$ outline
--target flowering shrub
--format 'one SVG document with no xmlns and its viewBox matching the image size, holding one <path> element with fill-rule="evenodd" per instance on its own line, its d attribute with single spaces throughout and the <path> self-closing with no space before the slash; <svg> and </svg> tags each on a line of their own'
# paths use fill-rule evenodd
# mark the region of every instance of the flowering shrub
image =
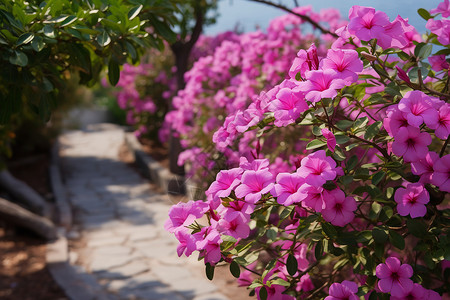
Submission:
<svg viewBox="0 0 450 300">
<path fill-rule="evenodd" d="M 319 46 L 313 50 L 324 54 L 334 40 L 333 36 L 323 34 L 319 36 L 303 33 L 304 23 L 299 17 L 289 14 L 273 19 L 266 32 L 259 31 L 238 35 L 229 36 L 211 55 L 200 58 L 186 75 L 187 86 L 172 100 L 175 110 L 168 113 L 164 122 L 180 136 L 182 145 L 186 150 L 179 156 L 179 165 L 189 163 L 188 175 L 200 184 L 210 184 L 221 168 L 239 166 L 239 156 L 244 156 L 249 159 L 260 149 L 273 149 L 271 153 L 257 153 L 260 157 L 269 155 L 272 161 L 280 156 L 289 160 L 292 149 L 285 149 L 288 144 L 298 148 L 304 146 L 304 142 L 298 142 L 299 134 L 288 128 L 267 133 L 264 139 L 257 139 L 254 131 L 247 131 L 248 128 L 256 125 L 265 112 L 262 108 L 270 95 L 259 95 L 261 90 L 273 86 L 284 79 L 300 47 L 307 47 L 316 41 Z M 267 108 L 280 114 L 280 124 L 287 124 L 291 120 L 299 117 L 302 103 L 290 103 L 297 100 L 291 97 L 291 93 L 287 89 L 279 104 Z M 320 14 L 313 12 L 309 6 L 293 9 L 297 13 L 306 15 L 315 20 L 324 22 L 333 31 L 347 22 L 340 20 L 340 14 L 334 9 L 324 10 Z M 217 130 L 223 123 L 232 124 L 233 128 Z M 293 164 L 283 164 L 286 171 L 293 170 Z M 276 147 L 281 141 L 285 142 L 282 147 Z M 214 134 L 215 145 L 210 145 Z M 278 106 L 283 106 L 285 110 L 279 111 Z M 242 138 L 237 136 L 238 132 L 243 134 Z M 248 110 L 243 110 L 252 103 Z"/>
<path fill-rule="evenodd" d="M 448 148 L 450 128 L 448 74 L 449 65 L 445 58 L 450 52 L 447 24 L 450 8 L 448 0 L 429 12 L 420 8 L 419 14 L 428 20 L 427 27 L 431 32 L 422 37 L 400 16 L 391 22 L 386 14 L 369 7 L 353 6 L 349 13 L 350 23 L 336 31 L 339 37 L 322 58 L 314 47 L 300 51 L 291 66 L 288 78 L 246 107 L 242 104 L 233 118 L 226 118 L 224 124 L 214 135 L 214 141 L 218 147 L 230 145 L 242 134 L 251 133 L 260 141 L 279 127 L 294 130 L 310 142 L 298 153 L 303 157 L 295 162 L 295 169 L 287 172 L 282 163 L 259 157 L 260 149 L 254 157 L 241 157 L 237 167 L 221 170 L 206 192 L 207 200 L 181 203 L 172 207 L 165 228 L 179 239 L 178 254 L 190 256 L 195 250 L 206 265 L 206 275 L 212 280 L 215 264 L 227 263 L 240 285 L 246 286 L 260 299 L 435 299 L 449 297 L 449 277 L 448 261 L 450 257 L 449 228 L 450 156 Z M 219 103 L 224 95 L 220 92 L 214 96 Z M 210 83 L 216 82 L 212 74 L 206 73 Z M 202 64 L 210 63 L 215 57 L 209 57 Z M 433 45 L 437 45 L 440 50 L 433 53 Z M 230 76 L 225 71 L 217 75 Z M 261 142 L 258 147 L 269 147 Z"/>
</svg>

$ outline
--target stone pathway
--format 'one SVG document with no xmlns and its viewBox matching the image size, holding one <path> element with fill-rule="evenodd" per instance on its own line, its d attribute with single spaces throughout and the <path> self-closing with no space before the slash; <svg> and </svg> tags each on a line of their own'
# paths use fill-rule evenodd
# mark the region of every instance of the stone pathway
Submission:
<svg viewBox="0 0 450 300">
<path fill-rule="evenodd" d="M 86 246 L 76 249 L 71 249 L 69 255 L 71 263 L 93 276 L 109 299 L 187 300 L 224 300 L 228 298 L 218 292 L 218 288 L 203 275 L 203 264 L 196 261 L 196 257 L 178 258 L 176 251 L 177 241 L 162 228 L 171 204 L 167 195 L 161 195 L 151 189 L 149 184 L 132 169 L 118 159 L 119 147 L 123 142 L 124 134 L 121 128 L 106 124 L 91 126 L 88 130 L 68 132 L 60 137 L 60 154 L 65 183 L 74 212 L 74 222 Z"/>
</svg>

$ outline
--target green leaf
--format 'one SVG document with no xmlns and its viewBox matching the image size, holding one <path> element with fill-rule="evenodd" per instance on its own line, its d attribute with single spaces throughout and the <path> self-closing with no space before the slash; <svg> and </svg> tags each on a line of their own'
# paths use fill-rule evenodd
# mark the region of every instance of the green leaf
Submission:
<svg viewBox="0 0 450 300">
<path fill-rule="evenodd" d="M 422 8 L 419 8 L 417 11 L 418 13 L 423 19 L 428 20 L 432 17 L 431 16 L 430 13 L 426 10 Z"/>
<path fill-rule="evenodd" d="M 307 144 L 306 149 L 309 150 L 310 150 L 322 147 L 326 145 L 326 142 L 319 140 L 316 139 L 312 141 Z"/>
<path fill-rule="evenodd" d="M 378 227 L 374 227 L 372 231 L 372 235 L 376 243 L 383 244 L 388 240 L 388 236 L 384 230 Z"/>
<path fill-rule="evenodd" d="M 70 16 L 69 16 L 59 25 L 62 27 L 64 27 L 69 25 L 75 22 L 76 20 L 77 22 L 77 17 L 72 15 Z"/>
<path fill-rule="evenodd" d="M 343 144 L 347 143 L 350 139 L 348 136 L 344 135 L 335 135 L 336 141 L 336 143 L 340 145 Z"/>
<path fill-rule="evenodd" d="M 377 173 L 375 173 L 372 177 L 372 182 L 375 186 L 376 185 L 381 182 L 381 180 L 385 177 L 386 173 L 382 171 L 381 171 Z"/>
<path fill-rule="evenodd" d="M 170 28 L 166 23 L 160 21 L 156 18 L 152 18 L 148 21 L 154 26 L 156 32 L 160 35 L 166 40 L 170 43 L 175 42 L 177 37 L 176 35 Z"/>
<path fill-rule="evenodd" d="M 99 35 L 97 36 L 96 41 L 103 47 L 107 46 L 111 42 L 111 38 L 110 37 L 106 31 L 104 31 Z"/>
<path fill-rule="evenodd" d="M 276 227 L 271 227 L 273 228 L 268 229 L 266 233 L 267 236 L 270 240 L 275 241 L 277 237 L 277 232 Z"/>
<path fill-rule="evenodd" d="M 364 136 L 365 139 L 368 140 L 372 140 L 379 132 L 382 126 L 382 122 L 380 121 L 378 121 L 372 124 L 368 127 Z"/>
<path fill-rule="evenodd" d="M 355 130 L 366 126 L 368 122 L 368 117 L 364 117 L 357 119 L 354 123 L 354 124 L 352 128 Z"/>
<path fill-rule="evenodd" d="M 140 6 L 136 6 L 130 9 L 128 13 L 128 19 L 131 20 L 135 18 L 137 16 L 138 16 L 141 11 L 143 7 L 143 5 L 138 5 Z"/>
<path fill-rule="evenodd" d="M 235 278 L 239 278 L 240 274 L 240 268 L 238 264 L 234 261 L 232 261 L 230 265 L 230 271 L 231 273 Z"/>
<path fill-rule="evenodd" d="M 209 263 L 207 263 L 205 264 L 206 270 L 205 268 L 206 275 L 209 280 L 213 280 L 214 274 L 214 269 L 216 268 Z"/>
<path fill-rule="evenodd" d="M 259 292 L 259 296 L 260 300 L 267 300 L 268 294 L 267 290 L 265 286 L 261 287 L 261 288 Z"/>
<path fill-rule="evenodd" d="M 354 121 L 346 120 L 341 120 L 337 122 L 335 126 L 340 129 L 343 130 L 345 130 L 351 126 L 352 126 L 353 122 Z"/>
<path fill-rule="evenodd" d="M 289 206 L 285 208 L 284 209 L 281 213 L 280 216 L 280 220 L 284 220 L 286 218 L 290 215 L 294 208 L 293 206 Z"/>
<path fill-rule="evenodd" d="M 25 67 L 28 63 L 28 58 L 26 54 L 20 51 L 14 51 L 14 53 L 9 59 L 10 63 L 16 65 L 23 67 Z"/>
<path fill-rule="evenodd" d="M 39 52 L 44 48 L 45 44 L 42 37 L 38 36 L 35 36 L 31 43 L 32 48 L 37 52 Z"/>
<path fill-rule="evenodd" d="M 323 222 L 325 223 L 322 223 L 322 228 L 325 234 L 332 239 L 336 238 L 337 236 L 337 230 L 334 228 L 335 227 L 327 222 Z"/>
<path fill-rule="evenodd" d="M 354 155 L 352 156 L 351 156 L 348 160 L 346 164 L 346 168 L 347 170 L 351 170 L 357 165 L 359 160 L 358 156 Z"/>
<path fill-rule="evenodd" d="M 291 254 L 289 254 L 286 265 L 288 273 L 292 276 L 296 273 L 298 272 L 298 262 L 296 258 Z"/>
<path fill-rule="evenodd" d="M 403 250 L 405 247 L 405 242 L 404 238 L 400 234 L 393 230 L 389 230 L 389 239 L 392 245 L 401 250 Z"/>
<path fill-rule="evenodd" d="M 316 243 L 315 248 L 315 256 L 316 260 L 320 260 L 322 258 L 323 254 L 323 240 L 320 240 Z"/>
<path fill-rule="evenodd" d="M 43 28 L 43 32 L 46 37 L 51 38 L 55 38 L 55 36 L 54 27 L 50 25 L 45 25 Z"/>
<path fill-rule="evenodd" d="M 432 47 L 434 46 L 431 44 L 427 44 L 422 47 L 421 48 L 418 54 L 418 58 L 425 58 L 429 57 L 432 52 Z"/>
<path fill-rule="evenodd" d="M 108 66 L 108 78 L 111 85 L 114 86 L 117 84 L 120 78 L 120 68 L 118 64 L 115 60 L 111 59 L 110 60 Z"/>
<path fill-rule="evenodd" d="M 347 185 L 351 184 L 352 183 L 354 178 L 352 177 L 354 176 L 348 175 L 344 175 L 346 176 L 341 176 L 339 179 L 342 184 Z"/>
<path fill-rule="evenodd" d="M 422 238 L 427 234 L 427 229 L 425 225 L 420 220 L 414 219 L 408 219 L 406 223 L 407 225 L 407 227 L 410 233 L 417 237 Z"/>
<path fill-rule="evenodd" d="M 290 285 L 290 283 L 280 278 L 278 278 L 274 280 L 271 280 L 271 284 L 279 285 L 287 287 L 291 286 Z"/>
<path fill-rule="evenodd" d="M 20 46 L 21 45 L 30 43 L 33 39 L 34 38 L 34 34 L 29 32 L 23 34 L 18 38 L 16 42 L 16 46 Z"/>
</svg>

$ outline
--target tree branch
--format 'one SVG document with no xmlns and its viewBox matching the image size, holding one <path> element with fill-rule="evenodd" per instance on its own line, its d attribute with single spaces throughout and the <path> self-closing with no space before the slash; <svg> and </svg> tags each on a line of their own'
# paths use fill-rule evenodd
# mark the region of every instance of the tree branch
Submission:
<svg viewBox="0 0 450 300">
<path fill-rule="evenodd" d="M 247 0 L 250 1 L 260 3 L 275 7 L 280 9 L 297 16 L 303 20 L 309 23 L 313 26 L 318 29 L 323 33 L 325 34 L 329 34 L 336 38 L 340 37 L 335 33 L 328 30 L 318 23 L 313 20 L 308 16 L 306 15 L 302 15 L 295 12 L 287 7 L 280 4 L 277 4 L 270 1 L 264 0 Z"/>
</svg>

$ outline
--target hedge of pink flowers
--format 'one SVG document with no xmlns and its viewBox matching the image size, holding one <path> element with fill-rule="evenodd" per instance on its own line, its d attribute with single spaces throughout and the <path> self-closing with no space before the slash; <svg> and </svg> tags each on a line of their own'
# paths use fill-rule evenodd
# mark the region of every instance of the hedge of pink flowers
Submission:
<svg viewBox="0 0 450 300">
<path fill-rule="evenodd" d="M 293 147 L 304 147 L 304 142 L 296 143 L 300 135 L 290 129 L 278 130 L 266 135 L 264 141 L 255 137 L 256 132 L 246 130 L 257 123 L 257 118 L 262 117 L 263 111 L 256 107 L 260 101 L 266 101 L 266 95 L 258 96 L 262 90 L 275 85 L 284 79 L 299 48 L 308 46 L 316 41 L 318 53 L 325 54 L 327 49 L 335 39 L 330 35 L 319 35 L 303 32 L 307 26 L 298 16 L 288 14 L 272 20 L 266 32 L 259 31 L 230 36 L 217 47 L 213 54 L 200 58 L 186 75 L 187 86 L 173 100 L 175 110 L 167 114 L 165 121 L 180 137 L 182 145 L 186 150 L 179 156 L 179 164 L 188 164 L 188 176 L 195 179 L 200 186 L 203 182 L 209 185 L 221 168 L 239 165 L 239 156 L 253 156 L 249 150 L 258 148 L 258 140 L 264 151 L 270 143 L 273 150 L 282 140 L 289 141 Z M 311 7 L 300 7 L 293 10 L 321 22 L 333 31 L 346 24 L 335 9 L 324 10 L 320 14 L 312 11 Z M 294 151 L 278 147 L 277 153 L 265 153 L 275 160 L 278 156 L 289 158 Z M 236 123 L 236 128 L 215 132 L 223 124 L 235 123 L 237 119 L 242 120 L 242 125 Z M 293 168 L 279 160 L 288 171 Z M 243 137 L 236 137 L 237 132 L 243 133 Z M 216 143 L 212 145 L 211 140 L 216 132 L 214 139 Z M 246 118 L 251 118 L 255 122 L 248 122 Z M 243 110 L 252 104 L 248 110 Z"/>
<path fill-rule="evenodd" d="M 180 241 L 176 252 L 189 256 L 196 252 L 205 263 L 207 277 L 212 279 L 216 264 L 229 264 L 231 273 L 259 299 L 449 299 L 450 263 L 449 219 L 450 165 L 449 143 L 450 117 L 449 63 L 445 60 L 450 51 L 450 6 L 447 0 L 429 12 L 421 8 L 418 13 L 427 20 L 428 33 L 420 36 L 414 27 L 399 16 L 392 22 L 385 13 L 369 7 L 353 6 L 349 13 L 349 23 L 335 31 L 340 36 L 322 56 L 314 45 L 299 51 L 296 58 L 292 59 L 287 78 L 245 107 L 244 99 L 235 98 L 236 110 L 215 133 L 213 140 L 217 147 L 225 148 L 249 133 L 256 139 L 256 147 L 248 150 L 254 156 L 240 156 L 239 166 L 221 170 L 206 192 L 206 201 L 191 201 L 172 206 L 165 228 Z M 300 133 L 305 141 L 304 147 L 298 150 L 294 169 L 289 171 L 279 161 L 270 160 L 261 154 L 274 150 L 262 141 L 273 131 L 282 128 Z M 228 72 L 214 72 L 205 67 L 217 58 L 209 57 L 190 75 L 198 85 L 213 84 L 230 84 L 230 90 L 239 95 Z M 224 44 L 221 51 L 225 69 L 235 66 L 242 60 L 235 52 L 239 48 Z M 223 89 L 212 95 L 213 88 L 199 90 L 216 100 L 212 107 L 228 104 Z M 186 136 L 196 126 L 186 127 Z M 261 74 L 273 74 L 270 70 L 260 70 Z M 185 95 L 193 92 L 188 85 Z"/>
</svg>

